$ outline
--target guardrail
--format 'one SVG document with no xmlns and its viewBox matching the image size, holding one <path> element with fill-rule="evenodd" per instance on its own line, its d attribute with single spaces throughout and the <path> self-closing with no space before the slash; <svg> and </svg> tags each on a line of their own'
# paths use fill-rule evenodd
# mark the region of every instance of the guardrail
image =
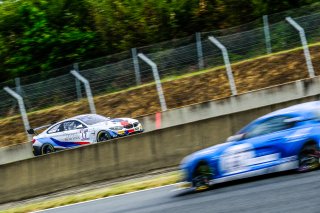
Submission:
<svg viewBox="0 0 320 213">
<path fill-rule="evenodd" d="M 148 132 L 131 137 L 126 137 L 70 150 L 24 160 L 7 164 L 0 165 L 0 177 L 1 181 L 0 194 L 0 203 L 23 199 L 49 193 L 70 187 L 145 172 L 151 170 L 178 165 L 182 158 L 192 152 L 224 141 L 226 137 L 230 136 L 246 124 L 257 117 L 275 110 L 306 101 L 319 100 L 320 78 L 313 78 L 282 85 L 220 100 L 188 106 L 180 109 L 170 110 L 162 114 L 164 128 L 157 130 L 150 128 Z M 150 120 L 154 114 L 142 120 Z"/>
</svg>

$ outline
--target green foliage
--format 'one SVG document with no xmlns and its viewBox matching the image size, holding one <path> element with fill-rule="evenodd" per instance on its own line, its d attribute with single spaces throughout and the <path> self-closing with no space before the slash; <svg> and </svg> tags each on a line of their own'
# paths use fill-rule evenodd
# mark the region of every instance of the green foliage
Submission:
<svg viewBox="0 0 320 213">
<path fill-rule="evenodd" d="M 90 51 L 94 49 L 95 32 L 87 26 L 81 26 L 80 16 L 62 8 L 67 6 L 65 1 L 59 10 L 64 13 L 50 16 L 48 14 L 55 14 L 51 10 L 51 6 L 57 8 L 57 5 L 51 5 L 46 1 L 21 1 L 18 6 L 16 2 L 8 3 L 8 7 L 12 6 L 10 11 L 6 10 L 6 5 L 0 13 L 1 20 L 0 25 L 0 45 L 0 52 L 2 57 L 0 58 L 1 70 L 3 72 L 10 73 L 6 76 L 13 77 L 23 75 L 30 74 L 52 69 L 56 67 L 65 65 L 84 58 Z"/>
<path fill-rule="evenodd" d="M 42 0 L 4 0 L 0 7 L 0 82 L 18 76 L 42 72 L 77 62 L 95 58 L 136 47 L 193 34 L 198 31 L 209 31 L 242 24 L 268 14 L 315 2 L 315 0 L 271 1 L 253 0 L 249 1 L 239 0 L 121 0 L 58 0 L 54 1 Z"/>
</svg>

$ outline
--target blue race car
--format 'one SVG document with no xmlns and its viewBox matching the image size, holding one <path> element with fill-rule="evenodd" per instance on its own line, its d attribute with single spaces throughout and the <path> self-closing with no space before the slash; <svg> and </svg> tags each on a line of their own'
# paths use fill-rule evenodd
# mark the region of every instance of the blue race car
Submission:
<svg viewBox="0 0 320 213">
<path fill-rule="evenodd" d="M 180 187 L 188 188 L 196 190 L 202 190 L 207 188 L 211 185 L 232 180 L 256 176 L 269 173 L 290 170 L 296 170 L 300 172 L 304 172 L 313 170 L 319 167 L 320 125 L 320 101 L 316 101 L 297 105 L 276 111 L 259 118 L 249 124 L 242 129 L 235 135 L 228 138 L 227 142 L 198 151 L 184 158 L 180 166 L 184 175 L 184 179 Z"/>
</svg>

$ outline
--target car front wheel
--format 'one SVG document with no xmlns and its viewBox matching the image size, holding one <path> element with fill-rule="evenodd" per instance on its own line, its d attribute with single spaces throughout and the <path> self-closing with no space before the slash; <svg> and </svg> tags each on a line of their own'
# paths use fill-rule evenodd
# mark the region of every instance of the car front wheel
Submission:
<svg viewBox="0 0 320 213">
<path fill-rule="evenodd" d="M 299 164 L 298 171 L 301 172 L 306 172 L 311 171 L 319 167 L 319 151 L 317 148 L 316 144 L 312 143 L 313 144 L 308 144 L 303 147 L 300 152 L 299 157 Z"/>
<path fill-rule="evenodd" d="M 212 173 L 210 168 L 208 164 L 204 163 L 200 163 L 196 168 L 193 177 L 192 184 L 196 191 L 200 191 L 205 190 L 209 188 L 209 184 L 212 176 Z"/>
<path fill-rule="evenodd" d="M 106 131 L 100 131 L 97 136 L 97 142 L 101 142 L 106 141 L 111 139 L 111 135 Z"/>
</svg>

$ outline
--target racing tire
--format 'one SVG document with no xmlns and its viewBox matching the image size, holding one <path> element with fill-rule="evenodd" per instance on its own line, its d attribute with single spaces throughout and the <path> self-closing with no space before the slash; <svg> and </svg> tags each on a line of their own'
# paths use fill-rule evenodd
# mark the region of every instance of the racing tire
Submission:
<svg viewBox="0 0 320 213">
<path fill-rule="evenodd" d="M 41 155 L 43 155 L 55 152 L 56 151 L 53 145 L 51 144 L 44 144 L 41 148 Z"/>
<path fill-rule="evenodd" d="M 34 156 L 38 156 L 42 154 L 41 151 L 42 147 L 34 146 L 32 147 Z"/>
<path fill-rule="evenodd" d="M 97 142 L 101 142 L 106 141 L 112 139 L 111 134 L 106 131 L 100 131 L 97 136 Z"/>
<path fill-rule="evenodd" d="M 196 168 L 193 175 L 192 184 L 196 191 L 202 191 L 207 189 L 211 186 L 209 185 L 212 175 L 212 173 L 210 168 L 208 164 L 203 162 L 204 163 L 199 163 L 199 164 Z"/>
<path fill-rule="evenodd" d="M 308 144 L 304 145 L 299 154 L 298 159 L 299 166 L 298 167 L 298 172 L 308 172 L 314 170 L 318 168 L 320 164 L 319 163 L 319 151 L 316 144 L 314 143 L 306 143 Z"/>
</svg>

